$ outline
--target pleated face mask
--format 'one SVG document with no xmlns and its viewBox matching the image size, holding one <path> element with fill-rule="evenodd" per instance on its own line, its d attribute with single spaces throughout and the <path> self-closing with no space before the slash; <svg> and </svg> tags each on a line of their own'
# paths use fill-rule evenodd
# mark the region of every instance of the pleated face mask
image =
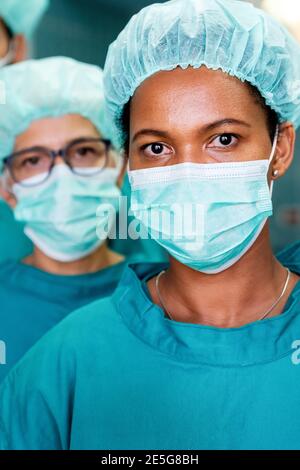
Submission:
<svg viewBox="0 0 300 470">
<path fill-rule="evenodd" d="M 80 176 L 75 174 L 65 165 L 57 165 L 53 169 L 48 179 L 43 183 L 34 187 L 26 187 L 19 184 L 14 184 L 12 189 L 18 201 L 14 213 L 16 220 L 25 224 L 25 233 L 39 249 L 51 258 L 63 262 L 68 262 L 80 259 L 95 251 L 107 238 L 115 222 L 115 215 L 118 209 L 121 192 L 116 183 L 120 170 L 119 168 L 106 168 L 97 175 L 89 176 Z M 33 177 L 31 183 L 38 177 Z M 39 179 L 44 175 L 38 175 Z"/>
<path fill-rule="evenodd" d="M 221 163 L 211 164 L 185 163 L 155 168 L 129 171 L 129 178 L 132 190 L 131 203 L 132 213 L 151 237 L 167 250 L 169 254 L 180 262 L 196 270 L 211 274 L 221 272 L 236 263 L 252 246 L 260 234 L 267 220 L 273 214 L 272 201 L 272 181 L 270 188 L 268 182 L 268 170 L 275 153 L 278 135 L 277 128 L 270 159 L 243 162 Z"/>
</svg>

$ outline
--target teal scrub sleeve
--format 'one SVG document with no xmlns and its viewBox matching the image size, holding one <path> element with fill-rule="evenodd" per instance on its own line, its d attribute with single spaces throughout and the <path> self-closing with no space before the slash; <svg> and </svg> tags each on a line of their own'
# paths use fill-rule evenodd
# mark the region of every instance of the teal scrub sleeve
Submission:
<svg viewBox="0 0 300 470">
<path fill-rule="evenodd" d="M 67 428 L 70 422 L 67 415 L 71 407 L 67 405 L 71 402 L 71 366 L 73 355 L 68 346 L 62 348 L 63 340 L 58 333 L 57 342 L 60 346 L 55 351 L 50 347 L 52 358 L 48 352 L 48 335 L 21 360 L 4 381 L 0 389 L 0 450 L 63 450 L 68 448 L 69 444 L 66 440 L 69 433 Z M 27 370 L 23 374 L 23 368 Z"/>
</svg>

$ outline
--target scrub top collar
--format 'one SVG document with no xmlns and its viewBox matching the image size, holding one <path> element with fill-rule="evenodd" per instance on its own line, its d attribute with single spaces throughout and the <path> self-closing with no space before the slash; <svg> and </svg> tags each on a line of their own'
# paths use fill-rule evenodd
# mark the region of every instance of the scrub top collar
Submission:
<svg viewBox="0 0 300 470">
<path fill-rule="evenodd" d="M 132 333 L 145 343 L 159 352 L 172 357 L 176 360 L 198 364 L 222 367 L 243 367 L 272 362 L 290 355 L 294 352 L 293 342 L 300 338 L 300 280 L 296 285 L 288 300 L 284 312 L 280 315 L 263 320 L 254 322 L 238 328 L 221 328 L 173 321 L 166 317 L 162 309 L 153 303 L 147 295 L 142 284 L 167 266 L 159 264 L 132 264 L 125 269 L 118 287 L 112 297 L 112 301 L 127 327 Z"/>
<path fill-rule="evenodd" d="M 111 295 L 118 284 L 124 269 L 127 264 L 126 260 L 92 273 L 79 274 L 73 275 L 62 275 L 49 273 L 32 266 L 23 263 L 10 260 L 0 264 L 0 280 L 5 288 L 19 291 L 30 296 L 34 302 L 32 295 L 35 294 L 33 298 L 56 304 L 54 303 L 61 299 L 64 309 L 70 312 L 79 307 L 96 300 L 99 296 L 103 297 Z"/>
<path fill-rule="evenodd" d="M 71 275 L 54 274 L 24 263 L 20 261 L 8 260 L 0 263 L 0 269 L 9 270 L 14 269 L 18 275 L 24 275 L 23 286 L 25 281 L 28 280 L 28 285 L 32 287 L 32 280 L 35 279 L 40 282 L 45 282 L 47 285 L 52 284 L 57 284 L 61 285 L 63 281 L 68 285 L 76 285 L 81 286 L 84 281 L 88 285 L 93 282 L 93 287 L 99 280 L 99 275 L 101 277 L 107 273 L 108 275 L 115 270 L 119 270 L 125 267 L 127 263 L 126 260 L 120 262 L 101 269 L 95 272 Z"/>
</svg>

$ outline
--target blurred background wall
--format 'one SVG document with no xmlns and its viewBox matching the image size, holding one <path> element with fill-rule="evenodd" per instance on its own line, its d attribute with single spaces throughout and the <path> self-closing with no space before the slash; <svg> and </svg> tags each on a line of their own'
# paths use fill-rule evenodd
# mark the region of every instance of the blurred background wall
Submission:
<svg viewBox="0 0 300 470">
<path fill-rule="evenodd" d="M 53 55 L 67 55 L 83 61 L 97 64 L 103 66 L 108 45 L 117 35 L 132 15 L 145 5 L 152 3 L 152 1 L 138 0 L 51 0 L 51 7 L 42 22 L 35 37 L 32 54 L 36 57 L 45 57 Z M 274 216 L 271 223 L 274 248 L 278 250 L 287 244 L 300 239 L 300 139 L 298 135 L 294 165 L 286 176 L 274 185 Z M 283 5 L 285 14 L 289 14 L 300 31 L 300 0 L 272 0 L 268 2 L 273 7 Z M 278 8 L 271 13 L 283 15 L 282 11 Z M 253 3 L 261 4 L 263 0 L 253 0 Z M 295 11 L 295 4 L 298 4 L 299 11 Z M 286 17 L 282 17 L 282 21 L 286 21 Z M 294 5 L 289 5 L 290 1 Z"/>
</svg>

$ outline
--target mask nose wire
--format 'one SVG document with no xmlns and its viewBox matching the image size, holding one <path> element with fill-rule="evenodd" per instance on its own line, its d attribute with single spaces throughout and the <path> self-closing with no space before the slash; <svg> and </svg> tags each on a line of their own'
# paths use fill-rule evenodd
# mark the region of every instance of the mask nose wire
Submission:
<svg viewBox="0 0 300 470">
<path fill-rule="evenodd" d="M 277 123 L 272 149 L 271 154 L 268 161 L 270 167 L 271 164 L 274 157 L 278 141 L 279 130 L 279 126 Z M 270 192 L 271 198 L 273 193 L 274 180 L 271 180 L 270 187 Z"/>
</svg>

